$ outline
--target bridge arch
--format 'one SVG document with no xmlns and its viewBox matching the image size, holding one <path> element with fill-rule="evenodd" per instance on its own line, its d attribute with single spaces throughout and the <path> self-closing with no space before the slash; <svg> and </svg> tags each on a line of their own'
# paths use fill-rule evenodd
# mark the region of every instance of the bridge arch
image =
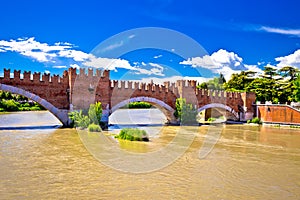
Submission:
<svg viewBox="0 0 300 200">
<path fill-rule="evenodd" d="M 177 121 L 173 114 L 175 110 L 170 106 L 164 102 L 158 99 L 150 97 L 142 96 L 140 97 L 135 97 L 124 100 L 118 103 L 112 107 L 111 112 L 112 113 L 118 109 L 125 106 L 130 103 L 133 102 L 147 102 L 156 107 L 165 115 L 169 123 L 176 123 Z"/>
<path fill-rule="evenodd" d="M 232 108 L 224 104 L 218 103 L 212 103 L 205 105 L 201 107 L 197 110 L 198 112 L 199 113 L 204 110 L 211 108 L 220 108 L 225 109 L 225 110 L 230 112 L 231 113 L 238 119 L 239 119 L 239 116 L 237 112 Z"/>
<path fill-rule="evenodd" d="M 0 90 L 1 90 L 24 96 L 38 103 L 50 112 L 60 121 L 61 121 L 64 126 L 68 126 L 69 124 L 68 110 L 64 110 L 56 108 L 56 107 L 44 99 L 35 94 L 32 93 L 20 88 L 0 83 Z"/>
</svg>

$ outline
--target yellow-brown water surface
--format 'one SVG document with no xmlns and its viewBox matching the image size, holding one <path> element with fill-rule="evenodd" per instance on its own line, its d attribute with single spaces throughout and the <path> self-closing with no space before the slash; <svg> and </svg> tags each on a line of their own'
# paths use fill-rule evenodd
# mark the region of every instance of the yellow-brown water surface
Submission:
<svg viewBox="0 0 300 200">
<path fill-rule="evenodd" d="M 235 125 L 224 125 L 219 140 L 208 156 L 203 159 L 199 159 L 199 151 L 207 135 L 208 127 L 204 126 L 197 128 L 194 139 L 186 151 L 175 161 L 161 169 L 152 172 L 135 174 L 114 169 L 100 162 L 91 155 L 82 142 L 77 131 L 73 129 L 40 129 L 0 130 L 0 199 L 300 199 L 300 131 L 296 129 L 278 128 L 259 126 Z M 165 126 L 160 128 L 159 133 L 152 137 L 150 143 L 115 141 L 106 151 L 113 151 L 113 148 L 118 148 L 135 153 L 155 152 L 171 143 L 178 130 L 190 129 L 190 127 L 183 127 Z M 112 139 L 109 132 L 97 133 Z"/>
</svg>

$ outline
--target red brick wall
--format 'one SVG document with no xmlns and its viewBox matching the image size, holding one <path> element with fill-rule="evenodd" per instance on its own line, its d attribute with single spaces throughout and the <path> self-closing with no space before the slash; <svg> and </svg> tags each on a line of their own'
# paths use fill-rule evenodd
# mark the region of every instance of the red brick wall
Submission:
<svg viewBox="0 0 300 200">
<path fill-rule="evenodd" d="M 300 124 L 300 111 L 297 110 L 290 107 L 291 106 L 283 105 L 258 105 L 257 107 L 258 113 L 258 117 L 264 122 L 279 123 L 296 124 Z"/>
<path fill-rule="evenodd" d="M 4 71 L 4 77 L 0 78 L 0 83 L 10 85 L 16 87 L 21 88 L 27 91 L 35 94 L 46 100 L 52 104 L 56 107 L 62 109 L 69 109 L 69 104 L 67 96 L 68 82 L 68 77 L 66 74 L 62 77 L 56 76 L 58 75 L 51 76 L 47 74 L 42 75 L 42 80 L 40 80 L 40 73 L 33 73 L 33 79 L 31 79 L 31 72 L 24 72 L 22 80 L 20 77 L 20 71 L 14 71 L 14 77 L 10 78 L 10 69 Z"/>
</svg>

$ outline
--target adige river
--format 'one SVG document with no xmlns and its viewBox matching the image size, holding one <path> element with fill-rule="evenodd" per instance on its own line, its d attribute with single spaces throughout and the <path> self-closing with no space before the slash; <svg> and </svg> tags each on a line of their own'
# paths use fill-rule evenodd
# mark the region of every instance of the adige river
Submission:
<svg viewBox="0 0 300 200">
<path fill-rule="evenodd" d="M 67 128 L 52 128 L 59 123 L 49 112 L 25 112 L 0 115 L 0 199 L 230 199 L 279 199 L 300 199 L 300 129 L 277 127 L 241 125 L 220 125 L 220 136 L 216 135 L 214 140 L 210 140 L 211 148 L 207 156 L 200 158 L 199 153 L 210 133 L 210 126 L 193 127 L 173 126 L 161 126 L 164 116 L 156 110 L 147 111 L 143 110 L 132 112 L 128 118 L 129 110 L 119 110 L 110 119 L 110 123 L 118 123 L 120 127 L 112 126 L 110 131 L 92 134 Z M 151 141 L 147 143 L 141 142 L 117 141 L 111 135 L 119 130 L 123 126 L 129 126 L 132 122 L 143 125 L 137 126 L 148 131 Z M 106 162 L 102 162 L 100 156 L 106 154 L 116 165 L 116 150 L 121 150 L 134 155 L 148 155 L 151 162 L 138 162 L 136 166 L 130 166 L 131 160 L 120 159 L 119 168 Z M 168 153 L 154 154 L 172 143 L 174 152 L 182 152 L 177 159 L 168 160 Z M 184 134 L 189 133 L 192 139 L 185 150 L 181 144 L 173 141 L 177 134 Z M 90 148 L 83 142 L 94 139 L 95 143 L 106 138 L 111 142 L 103 148 Z M 148 122 L 153 125 L 145 126 Z M 160 167 L 161 162 L 166 162 Z M 95 150 L 97 155 L 93 154 Z"/>
</svg>

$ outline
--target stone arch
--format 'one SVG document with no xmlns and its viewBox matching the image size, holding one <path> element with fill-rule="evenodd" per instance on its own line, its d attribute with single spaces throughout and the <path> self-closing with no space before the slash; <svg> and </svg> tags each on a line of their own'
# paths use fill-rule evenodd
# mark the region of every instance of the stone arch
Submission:
<svg viewBox="0 0 300 200">
<path fill-rule="evenodd" d="M 176 124 L 177 122 L 177 121 L 173 114 L 175 110 L 170 106 L 164 102 L 158 99 L 150 97 L 140 96 L 142 97 L 135 97 L 125 100 L 122 101 L 112 107 L 111 112 L 112 113 L 118 109 L 132 102 L 147 102 L 156 107 L 165 115 L 169 123 Z"/>
<path fill-rule="evenodd" d="M 230 112 L 231 113 L 238 119 L 239 119 L 239 116 L 237 112 L 232 108 L 226 105 L 219 103 L 210 103 L 212 104 L 208 104 L 203 106 L 198 109 L 198 113 L 204 110 L 211 108 L 220 108 L 225 109 L 225 110 Z"/>
<path fill-rule="evenodd" d="M 62 110 L 57 108 L 47 101 L 37 95 L 30 92 L 26 91 L 23 89 L 8 85 L 2 84 L 0 82 L 0 90 L 7 91 L 16 94 L 24 96 L 38 103 L 54 115 L 60 121 L 61 121 L 64 126 L 68 126 L 69 124 L 68 110 Z"/>
</svg>

